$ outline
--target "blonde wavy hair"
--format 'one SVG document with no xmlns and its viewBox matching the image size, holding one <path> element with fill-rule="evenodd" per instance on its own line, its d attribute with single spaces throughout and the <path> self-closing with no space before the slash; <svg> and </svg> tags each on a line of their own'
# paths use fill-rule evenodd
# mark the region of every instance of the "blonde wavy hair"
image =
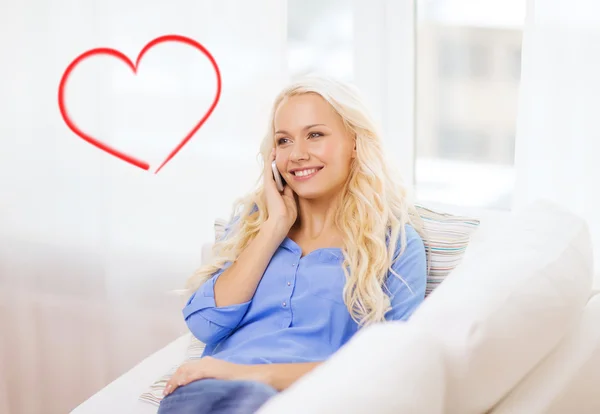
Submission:
<svg viewBox="0 0 600 414">
<path fill-rule="evenodd" d="M 330 78 L 318 76 L 308 76 L 291 83 L 276 98 L 272 107 L 268 131 L 262 142 L 259 155 L 264 164 L 275 145 L 274 132 L 274 113 L 284 99 L 301 94 L 317 94 L 327 101 L 342 119 L 345 126 L 354 138 L 356 146 L 356 156 L 352 162 L 350 173 L 340 195 L 341 202 L 335 216 L 335 224 L 342 234 L 344 242 L 342 268 L 346 277 L 343 293 L 345 303 L 353 319 L 361 326 L 383 321 L 385 313 L 391 309 L 389 295 L 385 292 L 384 283 L 389 270 L 402 280 L 411 292 L 410 288 L 402 278 L 392 270 L 391 266 L 404 252 L 406 244 L 405 224 L 411 224 L 425 241 L 425 235 L 421 220 L 399 175 L 385 159 L 381 137 L 358 93 L 352 86 Z M 186 286 L 188 293 L 193 291 L 229 262 L 233 263 L 259 232 L 261 225 L 268 217 L 261 175 L 257 181 L 257 188 L 235 202 L 227 231 L 227 236 L 214 244 L 212 261 L 198 269 L 188 280 Z M 402 246 L 399 255 L 395 256 L 398 241 Z"/>
</svg>

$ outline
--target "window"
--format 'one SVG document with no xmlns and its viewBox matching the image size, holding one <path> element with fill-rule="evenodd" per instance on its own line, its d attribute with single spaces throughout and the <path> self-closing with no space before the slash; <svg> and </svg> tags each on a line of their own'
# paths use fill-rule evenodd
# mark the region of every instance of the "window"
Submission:
<svg viewBox="0 0 600 414">
<path fill-rule="evenodd" d="M 514 133 L 516 125 L 522 30 L 525 13 L 525 0 L 483 0 L 476 2 L 465 0 L 416 0 L 416 72 L 415 143 L 416 147 L 415 176 L 417 196 L 420 200 L 477 207 L 498 208 L 510 208 L 514 168 Z"/>
<path fill-rule="evenodd" d="M 455 41 L 449 41 L 442 35 L 439 40 L 438 57 L 439 76 L 442 78 L 469 79 L 485 78 L 489 76 L 490 72 L 490 48 L 485 45 L 473 42 Z"/>
<path fill-rule="evenodd" d="M 490 137 L 484 131 L 468 130 L 463 130 L 446 127 L 437 132 L 438 140 L 438 145 L 437 152 L 443 158 L 457 160 L 469 160 L 473 158 L 482 159 L 490 159 Z"/>
</svg>

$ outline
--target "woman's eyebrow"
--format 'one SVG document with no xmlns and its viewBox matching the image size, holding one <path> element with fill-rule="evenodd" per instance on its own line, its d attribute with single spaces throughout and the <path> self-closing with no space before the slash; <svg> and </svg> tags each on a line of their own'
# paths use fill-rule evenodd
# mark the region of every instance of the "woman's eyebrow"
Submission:
<svg viewBox="0 0 600 414">
<path fill-rule="evenodd" d="M 327 126 L 324 124 L 310 124 L 312 125 L 308 125 L 302 128 L 302 131 L 305 131 L 317 126 Z M 290 135 L 287 131 L 283 130 L 279 130 L 274 133 L 276 134 L 283 134 Z"/>
</svg>

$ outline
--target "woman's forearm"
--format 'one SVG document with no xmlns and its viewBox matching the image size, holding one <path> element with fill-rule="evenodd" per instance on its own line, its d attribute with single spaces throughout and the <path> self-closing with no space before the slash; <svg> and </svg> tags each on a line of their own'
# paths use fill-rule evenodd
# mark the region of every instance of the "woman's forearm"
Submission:
<svg viewBox="0 0 600 414">
<path fill-rule="evenodd" d="M 268 364 L 252 365 L 251 368 L 255 373 L 257 378 L 268 384 L 279 391 L 283 391 L 304 375 L 311 371 L 323 362 L 309 362 L 307 363 L 294 363 Z"/>
<path fill-rule="evenodd" d="M 270 260 L 289 230 L 284 228 L 279 223 L 267 221 L 262 226 L 258 234 L 252 241 L 240 254 L 237 260 L 217 278 L 214 288 L 215 302 L 218 307 L 240 304 L 251 300 Z"/>
</svg>

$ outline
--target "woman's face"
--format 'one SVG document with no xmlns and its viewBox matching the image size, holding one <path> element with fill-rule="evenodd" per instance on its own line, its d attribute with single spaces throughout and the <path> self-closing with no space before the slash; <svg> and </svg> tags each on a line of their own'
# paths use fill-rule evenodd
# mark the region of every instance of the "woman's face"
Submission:
<svg viewBox="0 0 600 414">
<path fill-rule="evenodd" d="M 276 110 L 274 119 L 276 158 L 277 166 L 286 182 L 299 197 L 310 199 L 332 196 L 341 189 L 349 175 L 352 159 L 355 155 L 353 136 L 346 130 L 341 118 L 327 102 L 317 94 L 309 93 L 284 99 Z"/>
</svg>

